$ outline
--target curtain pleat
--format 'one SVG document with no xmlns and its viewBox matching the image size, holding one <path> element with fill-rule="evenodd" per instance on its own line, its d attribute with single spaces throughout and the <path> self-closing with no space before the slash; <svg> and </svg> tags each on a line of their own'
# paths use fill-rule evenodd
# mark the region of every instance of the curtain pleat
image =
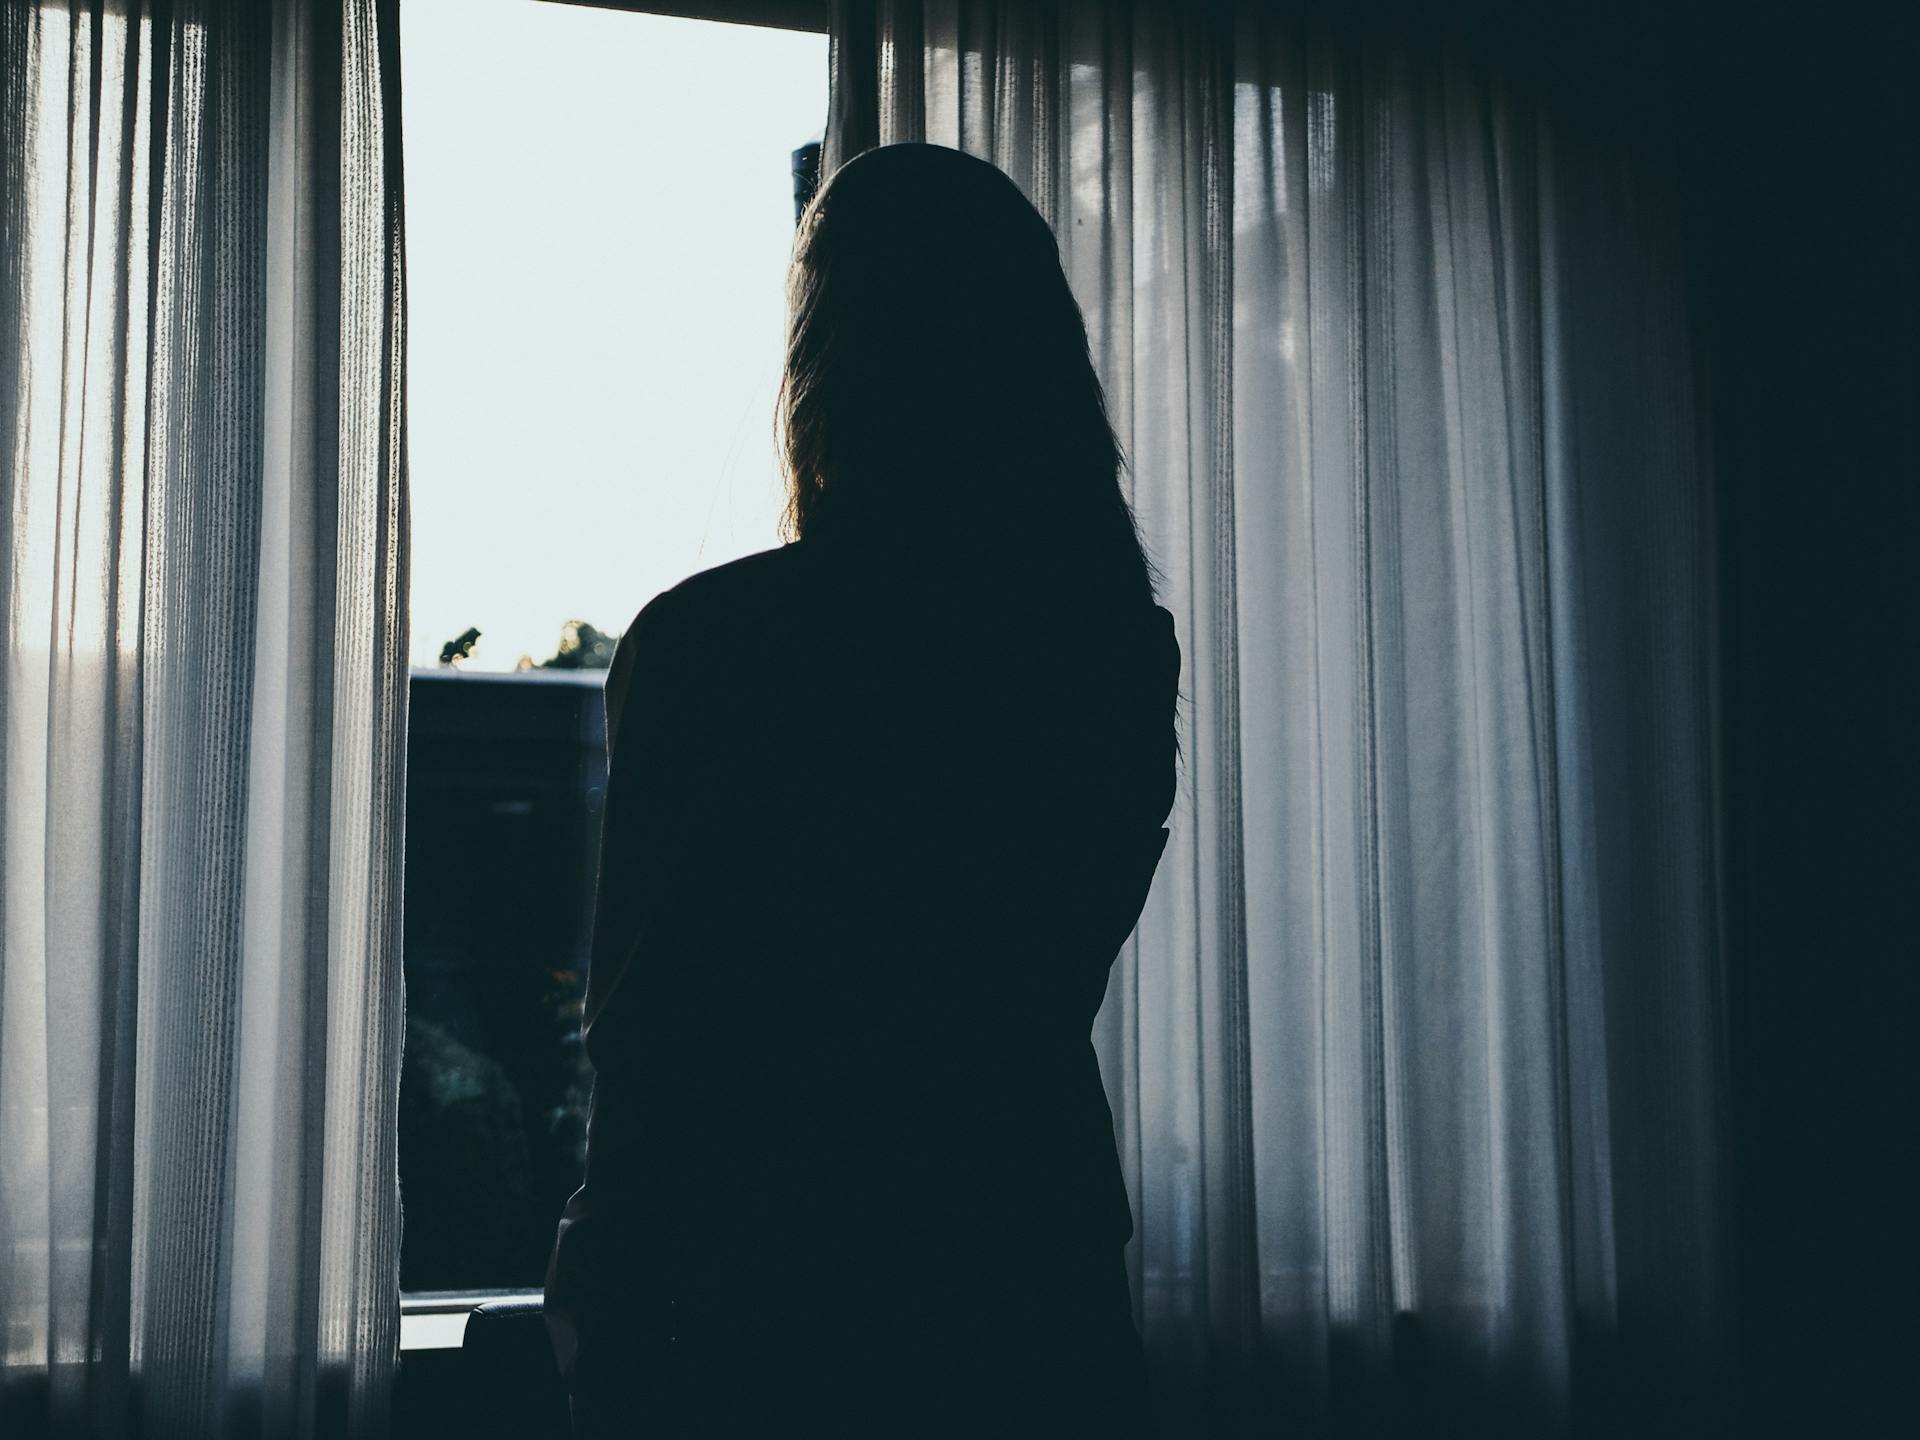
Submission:
<svg viewBox="0 0 1920 1440">
<path fill-rule="evenodd" d="M 393 3 L 7 3 L 4 10 L 5 208 L 0 243 L 0 440 L 6 452 L 0 674 L 0 1416 L 7 1432 L 182 1436 L 381 1432 L 397 1346 L 396 1090 L 400 1039 L 400 873 L 405 717 L 403 318 L 396 9 Z"/>
<path fill-rule="evenodd" d="M 1163 1423 L 1170 1433 L 1592 1432 L 1657 1423 L 1705 1424 L 1725 1373 L 1720 1012 L 1713 833 L 1708 503 L 1674 196 L 1657 163 L 1557 114 L 1549 96 L 1454 45 L 1284 18 L 1272 6 L 843 0 L 835 8 L 827 170 L 870 145 L 920 139 L 978 153 L 1010 173 L 1054 226 L 1126 453 L 1133 502 L 1182 631 L 1185 769 L 1171 844 L 1095 1029 L 1138 1223 L 1130 1257 Z"/>
</svg>

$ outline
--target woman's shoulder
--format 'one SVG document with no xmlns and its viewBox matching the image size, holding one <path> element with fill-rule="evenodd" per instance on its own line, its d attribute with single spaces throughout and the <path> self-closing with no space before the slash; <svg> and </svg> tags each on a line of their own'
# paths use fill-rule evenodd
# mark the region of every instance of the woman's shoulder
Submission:
<svg viewBox="0 0 1920 1440">
<path fill-rule="evenodd" d="M 713 660 L 729 655 L 733 638 L 751 650 L 763 642 L 785 647 L 796 640 L 791 631 L 861 622 L 913 624 L 938 612 L 944 624 L 998 631 L 1009 623 L 1026 628 L 1030 639 L 1074 637 L 1094 655 L 1103 652 L 1128 670 L 1145 670 L 1157 685 L 1177 684 L 1182 657 L 1175 616 L 1158 602 L 1131 600 L 1119 607 L 1099 605 L 1100 615 L 1089 615 L 1085 596 L 1048 620 L 1059 601 L 990 586 L 972 586 L 929 563 L 916 569 L 909 551 L 894 556 L 895 571 L 860 562 L 861 557 L 809 539 L 757 552 L 695 573 L 651 599 L 628 626 L 614 655 L 616 669 L 645 651 L 662 664 L 670 653 L 688 648 Z"/>
<path fill-rule="evenodd" d="M 610 726 L 624 707 L 628 692 L 638 683 L 642 689 L 673 688 L 694 656 L 704 659 L 703 670 L 729 653 L 728 635 L 746 635 L 763 626 L 765 616 L 789 613 L 795 608 L 801 568 L 795 546 L 788 545 L 755 553 L 697 572 L 650 599 L 627 625 L 615 649 L 606 685 Z"/>
<path fill-rule="evenodd" d="M 804 568 L 798 545 L 782 545 L 732 560 L 694 573 L 647 602 L 630 625 L 627 633 L 648 632 L 656 634 L 669 627 L 759 605 L 792 588 Z"/>
</svg>

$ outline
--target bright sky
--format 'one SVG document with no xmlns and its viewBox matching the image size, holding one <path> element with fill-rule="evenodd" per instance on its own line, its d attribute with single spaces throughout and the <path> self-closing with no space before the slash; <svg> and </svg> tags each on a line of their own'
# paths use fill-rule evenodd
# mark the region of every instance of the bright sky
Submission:
<svg viewBox="0 0 1920 1440">
<path fill-rule="evenodd" d="M 569 618 L 618 633 L 646 600 L 696 570 L 775 544 L 780 500 L 772 434 L 784 315 L 783 282 L 793 234 L 791 151 L 821 135 L 826 103 L 826 37 L 526 0 L 407 0 L 402 18 L 409 311 L 408 385 L 412 498 L 412 663 L 436 664 L 442 645 L 472 625 L 483 631 L 468 668 L 502 670 L 553 654 Z"/>
</svg>

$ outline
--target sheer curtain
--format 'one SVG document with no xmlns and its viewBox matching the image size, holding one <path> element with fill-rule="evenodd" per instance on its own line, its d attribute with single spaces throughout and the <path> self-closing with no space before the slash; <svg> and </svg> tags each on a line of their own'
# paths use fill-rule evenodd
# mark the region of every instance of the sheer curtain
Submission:
<svg viewBox="0 0 1920 1440">
<path fill-rule="evenodd" d="M 1650 168 L 1455 46 L 1416 44 L 1272 18 L 1274 7 L 846 0 L 835 7 L 828 168 L 870 144 L 924 139 L 980 153 L 1014 176 L 1056 228 L 1132 469 L 1133 497 L 1186 653 L 1186 784 L 1149 910 L 1117 965 L 1097 1035 L 1137 1214 L 1135 1292 L 1165 1426 L 1173 1433 L 1437 1433 L 1467 1425 L 1542 1434 L 1703 1417 L 1723 1374 L 1719 995 L 1709 651 L 1708 487 L 1672 200 Z"/>
<path fill-rule="evenodd" d="M 4 4 L 4 220 L 0 224 L 0 443 L 4 450 L 0 600 L 0 1430 L 162 1437 L 380 1431 L 397 1339 L 398 1199 L 394 1147 L 400 1021 L 400 877 L 406 645 L 398 78 L 393 0 Z"/>
</svg>

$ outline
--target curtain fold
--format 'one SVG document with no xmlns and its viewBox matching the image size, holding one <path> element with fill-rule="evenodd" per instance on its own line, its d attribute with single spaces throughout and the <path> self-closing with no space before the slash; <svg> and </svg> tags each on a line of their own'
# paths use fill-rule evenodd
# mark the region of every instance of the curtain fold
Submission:
<svg viewBox="0 0 1920 1440">
<path fill-rule="evenodd" d="M 406 650 L 399 94 L 394 0 L 64 4 L 6 0 L 4 12 L 4 228 L 0 230 L 0 439 L 7 465 L 0 575 L 0 1423 L 7 1431 L 182 1436 L 381 1432 L 397 1347 L 398 1193 L 395 1157 Z"/>
<path fill-rule="evenodd" d="M 1011 174 L 1055 228 L 1131 467 L 1132 499 L 1183 633 L 1186 771 L 1173 839 L 1096 1031 L 1136 1212 L 1135 1293 L 1169 1433 L 1365 1433 L 1439 1425 L 1546 1435 L 1691 1421 L 1707 1427 L 1725 1372 L 1720 1022 L 1706 466 L 1673 193 L 1656 164 L 1561 116 L 1540 89 L 1454 45 L 1281 17 L 1272 6 L 843 0 L 835 6 L 827 170 L 871 144 L 923 139 L 980 154 Z"/>
</svg>

